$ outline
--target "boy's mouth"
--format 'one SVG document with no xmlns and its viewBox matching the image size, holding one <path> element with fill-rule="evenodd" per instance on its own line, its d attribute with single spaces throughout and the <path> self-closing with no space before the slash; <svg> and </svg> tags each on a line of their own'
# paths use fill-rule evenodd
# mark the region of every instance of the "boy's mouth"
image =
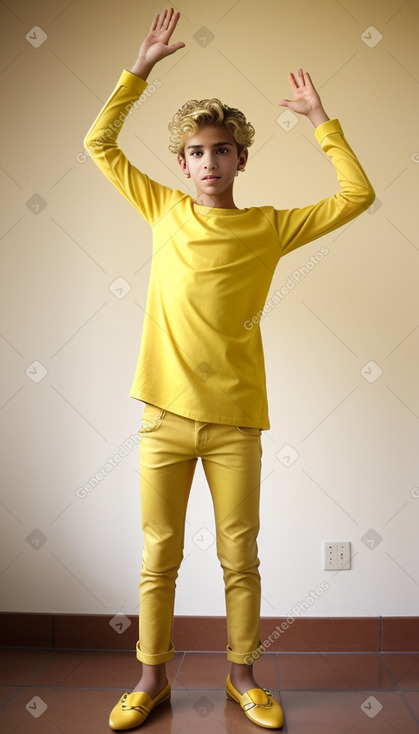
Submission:
<svg viewBox="0 0 419 734">
<path fill-rule="evenodd" d="M 213 180 L 217 180 L 221 177 L 213 175 L 208 175 L 203 177 L 203 180 L 209 180 L 209 181 Z"/>
</svg>

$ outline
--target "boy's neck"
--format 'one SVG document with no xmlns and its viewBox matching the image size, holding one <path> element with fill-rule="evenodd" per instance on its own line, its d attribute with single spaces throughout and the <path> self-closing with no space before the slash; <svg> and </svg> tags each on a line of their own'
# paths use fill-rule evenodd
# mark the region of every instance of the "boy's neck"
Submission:
<svg viewBox="0 0 419 734">
<path fill-rule="evenodd" d="M 224 209 L 236 209 L 238 208 L 235 204 L 232 196 L 219 196 L 221 197 L 213 196 L 202 192 L 197 194 L 195 201 L 194 199 L 194 204 L 198 204 L 204 206 L 215 208 Z"/>
</svg>

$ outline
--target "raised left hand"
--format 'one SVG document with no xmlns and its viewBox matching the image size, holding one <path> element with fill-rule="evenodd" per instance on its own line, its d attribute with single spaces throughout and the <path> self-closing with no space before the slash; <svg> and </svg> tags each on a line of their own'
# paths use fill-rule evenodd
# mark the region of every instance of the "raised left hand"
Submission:
<svg viewBox="0 0 419 734">
<path fill-rule="evenodd" d="M 319 95 L 313 84 L 309 73 L 304 71 L 300 68 L 295 76 L 292 72 L 289 75 L 289 81 L 293 95 L 294 100 L 282 99 L 278 105 L 290 108 L 294 112 L 307 116 L 315 127 L 316 126 L 329 119 L 325 112 Z"/>
</svg>

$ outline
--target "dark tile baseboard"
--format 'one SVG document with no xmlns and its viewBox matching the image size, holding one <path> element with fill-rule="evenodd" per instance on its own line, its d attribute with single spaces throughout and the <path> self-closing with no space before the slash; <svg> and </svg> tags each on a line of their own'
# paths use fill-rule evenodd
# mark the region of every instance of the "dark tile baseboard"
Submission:
<svg viewBox="0 0 419 734">
<path fill-rule="evenodd" d="M 275 618 L 262 617 L 261 622 L 261 641 L 268 652 L 419 652 L 419 617 L 349 617 Z M 138 637 L 138 617 L 121 615 L 94 615 L 19 613 L 0 612 L 0 646 L 102 650 L 134 650 Z M 223 651 L 226 644 L 226 617 L 209 617 L 177 616 L 174 621 L 173 640 L 176 650 L 199 651 Z"/>
</svg>

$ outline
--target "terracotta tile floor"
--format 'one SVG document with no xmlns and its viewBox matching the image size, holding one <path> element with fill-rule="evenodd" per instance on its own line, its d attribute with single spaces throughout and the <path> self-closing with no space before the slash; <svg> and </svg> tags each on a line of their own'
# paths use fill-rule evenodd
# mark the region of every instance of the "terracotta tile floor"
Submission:
<svg viewBox="0 0 419 734">
<path fill-rule="evenodd" d="M 281 701 L 285 712 L 284 734 L 409 734 L 419 733 L 419 653 L 342 654 L 266 653 L 254 669 L 260 684 L 270 688 Z M 123 692 L 132 688 L 139 678 L 139 664 L 131 652 L 2 648 L 0 652 L 0 732 L 8 734 L 109 734 L 108 714 Z M 237 704 L 225 698 L 224 685 L 229 666 L 223 653 L 177 653 L 167 666 L 172 686 L 172 698 L 155 711 L 140 729 L 145 732 L 164 734 L 256 734 L 264 730 L 248 721 Z"/>
</svg>

